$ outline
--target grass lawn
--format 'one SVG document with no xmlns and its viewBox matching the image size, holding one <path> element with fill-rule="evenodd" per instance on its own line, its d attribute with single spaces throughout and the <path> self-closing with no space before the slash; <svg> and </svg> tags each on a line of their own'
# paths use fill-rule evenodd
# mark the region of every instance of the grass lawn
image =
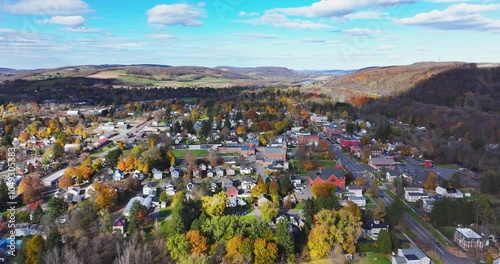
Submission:
<svg viewBox="0 0 500 264">
<path fill-rule="evenodd" d="M 384 189 L 383 191 L 392 198 L 394 198 L 395 197 L 393 192 L 387 189 Z"/>
<path fill-rule="evenodd" d="M 184 158 L 186 151 L 188 151 L 187 149 L 173 149 L 172 152 L 176 158 Z M 188 150 L 192 152 L 193 152 L 196 157 L 203 157 L 206 155 L 208 155 L 208 151 L 206 150 Z"/>
<path fill-rule="evenodd" d="M 109 144 L 98 150 L 98 151 L 91 154 L 91 157 L 94 158 L 98 157 L 98 156 L 103 154 L 104 152 L 108 151 L 116 146 L 115 145 L 114 143 L 109 143 Z"/>
<path fill-rule="evenodd" d="M 365 264 L 387 264 L 391 263 L 390 258 L 382 254 L 378 253 L 368 252 L 365 257 L 360 258 L 355 261 L 354 263 Z"/>
<path fill-rule="evenodd" d="M 419 214 L 414 211 L 408 208 L 407 211 L 408 213 L 428 231 L 442 244 L 446 246 L 447 242 L 444 238 L 442 234 L 433 229 L 428 226 L 429 224 L 421 218 Z"/>
<path fill-rule="evenodd" d="M 431 258 L 433 264 L 446 264 L 438 257 L 440 256 L 436 255 L 433 251 L 428 251 L 424 252 Z"/>
<path fill-rule="evenodd" d="M 159 216 L 162 217 L 168 217 L 172 212 L 172 208 L 173 210 L 172 206 L 167 206 L 169 207 L 162 208 L 160 209 Z"/>
<path fill-rule="evenodd" d="M 303 262 L 300 264 L 331 264 L 332 261 L 329 259 L 322 259 L 318 260 L 314 260 L 309 262 Z"/>
<path fill-rule="evenodd" d="M 303 203 L 302 202 L 298 202 L 293 209 L 295 209 L 299 210 L 303 209 Z"/>
<path fill-rule="evenodd" d="M 238 153 L 223 153 L 219 155 L 224 156 L 238 156 L 239 158 L 240 154 Z"/>
<path fill-rule="evenodd" d="M 318 160 L 318 161 L 324 169 L 325 168 L 333 168 L 335 166 L 336 162 L 333 160 Z"/>
<path fill-rule="evenodd" d="M 454 236 L 454 233 L 456 228 L 452 226 L 442 226 L 438 228 L 439 231 L 448 238 L 448 239 L 453 240 Z"/>
</svg>

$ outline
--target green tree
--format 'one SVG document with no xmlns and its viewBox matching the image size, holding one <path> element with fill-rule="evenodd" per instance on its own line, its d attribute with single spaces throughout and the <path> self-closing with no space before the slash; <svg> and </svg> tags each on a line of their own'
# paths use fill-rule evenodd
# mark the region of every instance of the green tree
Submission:
<svg viewBox="0 0 500 264">
<path fill-rule="evenodd" d="M 259 238 L 254 241 L 254 249 L 253 251 L 255 255 L 255 259 L 254 263 L 257 264 L 265 264 L 274 263 L 277 257 L 278 251 L 278 249 L 275 243 L 269 242 L 262 238 Z"/>
<path fill-rule="evenodd" d="M 47 212 L 51 219 L 54 219 L 58 217 L 64 213 L 67 209 L 67 204 L 63 198 L 56 197 L 54 196 L 48 201 L 47 206 Z"/>
<path fill-rule="evenodd" d="M 401 217 L 404 215 L 406 207 L 403 202 L 399 196 L 396 196 L 393 200 L 390 206 L 388 207 L 386 215 L 386 219 L 392 228 L 393 227 L 397 225 Z"/>
<path fill-rule="evenodd" d="M 111 151 L 110 151 L 106 154 L 105 159 L 106 159 L 106 163 L 112 168 L 116 167 L 118 163 L 120 157 L 122 153 L 122 150 L 118 149 L 116 149 Z"/>
<path fill-rule="evenodd" d="M 270 221 L 276 218 L 278 214 L 279 208 L 277 208 L 273 202 L 267 202 L 259 206 L 259 210 L 261 211 L 262 215 L 262 220 L 269 222 Z"/>
<path fill-rule="evenodd" d="M 52 148 L 52 152 L 53 158 L 58 158 L 62 157 L 63 152 L 64 154 L 64 150 L 63 148 L 60 144 L 56 143 L 54 144 L 53 144 Z"/>
<path fill-rule="evenodd" d="M 44 213 L 43 210 L 40 205 L 37 205 L 37 206 L 34 211 L 32 217 L 32 223 L 36 224 L 40 223 L 41 220 Z"/>
<path fill-rule="evenodd" d="M 202 198 L 202 206 L 206 213 L 211 216 L 219 216 L 223 215 L 225 207 L 226 207 L 226 196 L 225 192 L 220 192 L 212 196 L 206 196 Z"/>
<path fill-rule="evenodd" d="M 46 249 L 51 250 L 49 249 L 57 248 L 61 248 L 63 245 L 62 241 L 62 237 L 60 233 L 57 229 L 58 228 L 52 228 L 52 229 L 49 233 L 46 240 Z"/>
<path fill-rule="evenodd" d="M 4 178 L 0 179 L 0 208 L 5 208 L 9 199 L 8 188 L 4 179 L 2 179 Z"/>
<path fill-rule="evenodd" d="M 189 249 L 189 244 L 188 240 L 184 234 L 176 234 L 178 235 L 168 236 L 166 240 L 166 245 L 169 251 L 171 257 L 175 260 L 179 260 L 183 257 L 187 255 L 188 255 Z"/>
<path fill-rule="evenodd" d="M 391 238 L 388 232 L 384 230 L 381 230 L 378 235 L 378 237 L 376 243 L 376 251 L 383 254 L 389 254 L 392 250 L 392 243 Z"/>
<path fill-rule="evenodd" d="M 133 235 L 134 233 L 139 231 L 141 227 L 141 223 L 140 214 L 142 210 L 145 210 L 139 201 L 135 201 L 130 210 L 129 224 L 128 225 L 127 231 L 129 235 Z"/>
<path fill-rule="evenodd" d="M 276 227 L 276 238 L 275 240 L 280 252 L 281 258 L 282 263 L 286 259 L 288 263 L 295 263 L 295 241 L 291 235 L 289 231 L 289 221 L 287 220 L 277 222 Z"/>
</svg>

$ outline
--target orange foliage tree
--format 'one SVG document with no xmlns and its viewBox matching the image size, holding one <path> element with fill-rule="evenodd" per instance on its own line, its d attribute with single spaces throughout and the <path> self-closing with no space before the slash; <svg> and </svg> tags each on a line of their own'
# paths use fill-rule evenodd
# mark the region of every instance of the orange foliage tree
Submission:
<svg viewBox="0 0 500 264">
<path fill-rule="evenodd" d="M 191 253 L 195 255 L 199 255 L 204 253 L 208 250 L 207 239 L 197 230 L 190 230 L 186 235 L 187 238 L 190 246 Z"/>
<path fill-rule="evenodd" d="M 331 196 L 333 191 L 336 189 L 336 185 L 332 183 L 326 182 L 328 183 L 316 183 L 312 185 L 311 190 L 314 196 L 316 197 L 321 196 L 325 197 L 329 197 Z"/>
</svg>

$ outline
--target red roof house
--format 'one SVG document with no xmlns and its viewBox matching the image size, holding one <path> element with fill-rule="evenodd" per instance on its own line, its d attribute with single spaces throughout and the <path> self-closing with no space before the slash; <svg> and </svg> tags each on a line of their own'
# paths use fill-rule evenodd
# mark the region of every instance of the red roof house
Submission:
<svg viewBox="0 0 500 264">
<path fill-rule="evenodd" d="M 345 188 L 345 175 L 343 171 L 339 169 L 332 168 L 330 169 L 320 169 L 320 171 L 316 173 L 311 174 L 308 179 L 310 184 L 313 185 L 317 183 L 333 183 L 337 186 L 341 188 Z"/>
<path fill-rule="evenodd" d="M 229 197 L 236 196 L 238 195 L 238 191 L 236 187 L 232 186 L 231 186 L 227 189 L 226 194 Z"/>
</svg>

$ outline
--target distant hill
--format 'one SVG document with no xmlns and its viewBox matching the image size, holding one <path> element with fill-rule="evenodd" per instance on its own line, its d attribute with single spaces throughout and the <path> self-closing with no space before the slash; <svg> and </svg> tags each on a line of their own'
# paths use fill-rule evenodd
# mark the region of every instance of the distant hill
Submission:
<svg viewBox="0 0 500 264">
<path fill-rule="evenodd" d="M 0 66 L 0 73 L 11 73 L 17 71 L 16 69 L 6 68 L 1 68 Z"/>
<path fill-rule="evenodd" d="M 350 74 L 344 75 L 334 79 L 324 84 L 325 88 L 338 88 L 352 90 L 356 92 L 366 93 L 379 96 L 400 94 L 412 88 L 418 83 L 444 71 L 465 66 L 467 63 L 455 62 L 444 63 L 428 62 L 423 62 L 410 65 L 401 66 L 379 67 L 372 67 L 363 69 Z"/>
<path fill-rule="evenodd" d="M 285 67 L 251 67 L 247 68 L 241 67 L 219 66 L 214 69 L 224 70 L 222 71 L 232 72 L 245 75 L 259 77 L 285 76 L 293 76 L 298 74 L 297 72 L 292 70 Z"/>
<path fill-rule="evenodd" d="M 332 75 L 337 76 L 349 74 L 350 74 L 355 72 L 359 70 L 343 70 L 334 69 L 330 70 L 299 70 L 296 72 L 303 74 L 311 74 L 316 75 L 314 74 L 321 75 Z"/>
</svg>

